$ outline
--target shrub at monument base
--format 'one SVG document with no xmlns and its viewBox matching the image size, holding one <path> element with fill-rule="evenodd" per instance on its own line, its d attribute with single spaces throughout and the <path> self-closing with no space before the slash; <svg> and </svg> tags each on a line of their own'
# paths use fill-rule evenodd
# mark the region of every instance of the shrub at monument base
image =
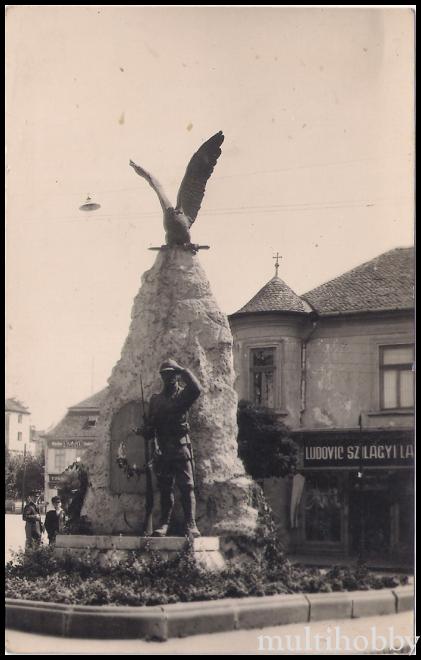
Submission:
<svg viewBox="0 0 421 660">
<path fill-rule="evenodd" d="M 75 558 L 57 559 L 53 556 L 51 548 L 41 548 L 18 554 L 6 565 L 6 597 L 69 604 L 94 605 L 110 604 L 121 605 L 153 605 L 204 600 L 214 600 L 229 597 L 261 596 L 285 593 L 305 593 L 392 588 L 407 582 L 407 577 L 379 576 L 371 574 L 363 567 L 342 568 L 334 567 L 327 572 L 291 564 L 276 545 L 268 546 L 268 550 L 259 560 L 238 566 L 233 565 L 221 573 L 207 572 L 197 568 L 188 550 L 174 559 L 165 561 L 151 553 L 146 563 L 144 556 L 133 553 L 126 562 L 105 570 L 87 555 L 83 560 Z"/>
<path fill-rule="evenodd" d="M 290 438 L 290 430 L 279 418 L 273 410 L 255 405 L 249 401 L 240 399 L 237 412 L 238 434 L 237 440 L 239 456 L 242 460 L 248 474 L 254 479 L 263 479 L 269 477 L 284 477 L 292 473 L 297 466 L 298 454 L 298 445 Z"/>
</svg>

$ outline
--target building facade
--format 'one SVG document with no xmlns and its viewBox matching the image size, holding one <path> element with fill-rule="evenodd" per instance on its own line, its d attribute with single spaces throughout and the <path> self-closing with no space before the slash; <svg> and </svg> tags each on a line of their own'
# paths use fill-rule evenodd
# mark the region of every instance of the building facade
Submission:
<svg viewBox="0 0 421 660">
<path fill-rule="evenodd" d="M 386 253 L 299 297 L 276 275 L 242 308 L 230 317 L 234 341 L 234 357 L 239 397 L 275 410 L 288 427 L 300 449 L 299 472 L 289 479 L 265 479 L 264 488 L 290 552 L 302 556 L 362 557 L 373 563 L 409 565 L 413 557 L 414 484 L 414 256 L 412 248 L 400 248 Z"/>
<path fill-rule="evenodd" d="M 25 447 L 27 453 L 34 455 L 37 453 L 37 445 L 34 436 L 34 428 L 30 425 L 31 414 L 27 407 L 15 398 L 10 398 L 5 400 L 5 446 L 8 451 L 12 453 L 24 453 Z"/>
<path fill-rule="evenodd" d="M 57 485 L 63 471 L 78 459 L 83 460 L 83 452 L 97 439 L 96 426 L 101 404 L 105 397 L 108 388 L 104 389 L 85 400 L 69 408 L 64 418 L 50 431 L 44 435 L 45 451 L 45 502 L 50 503 L 53 496 L 57 495 Z"/>
</svg>

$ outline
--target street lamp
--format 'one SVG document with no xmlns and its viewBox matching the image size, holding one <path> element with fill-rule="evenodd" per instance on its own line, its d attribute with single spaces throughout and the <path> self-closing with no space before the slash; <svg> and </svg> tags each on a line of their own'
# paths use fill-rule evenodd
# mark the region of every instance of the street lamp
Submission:
<svg viewBox="0 0 421 660">
<path fill-rule="evenodd" d="M 93 211 L 98 209 L 101 207 L 99 203 L 94 202 L 89 194 L 88 194 L 86 199 L 83 203 L 79 208 L 79 210 L 84 211 Z"/>
</svg>

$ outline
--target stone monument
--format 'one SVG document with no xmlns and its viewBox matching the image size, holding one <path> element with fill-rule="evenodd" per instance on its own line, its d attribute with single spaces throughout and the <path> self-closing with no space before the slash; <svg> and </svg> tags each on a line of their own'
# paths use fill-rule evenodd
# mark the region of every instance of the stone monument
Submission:
<svg viewBox="0 0 421 660">
<path fill-rule="evenodd" d="M 194 539 L 197 548 L 206 549 L 206 537 L 254 536 L 258 523 L 258 513 L 255 502 L 255 487 L 237 455 L 237 396 L 235 392 L 231 334 L 227 318 L 219 309 L 197 254 L 199 247 L 191 243 L 189 229 L 198 212 L 206 183 L 221 152 L 222 133 L 218 133 L 200 148 L 189 163 L 177 200 L 177 209 L 172 209 L 156 179 L 132 163 L 138 173 L 146 179 L 158 193 L 163 209 L 167 243 L 158 252 L 154 265 L 143 275 L 140 289 L 133 303 L 130 329 L 119 360 L 115 366 L 109 379 L 109 389 L 98 419 L 98 440 L 85 453 L 84 462 L 89 472 L 89 486 L 82 511 L 95 535 L 127 536 L 140 537 L 146 533 L 146 497 L 148 473 L 145 469 L 145 441 L 131 430 L 140 426 L 152 395 L 162 389 L 158 370 L 164 361 L 172 358 L 193 372 L 201 385 L 201 394 L 189 411 L 190 437 L 194 454 L 197 509 L 196 521 L 203 538 Z M 175 509 L 173 522 L 168 532 L 172 538 L 180 533 L 180 510 Z M 156 483 L 153 478 L 154 499 L 152 513 L 155 525 L 159 519 L 159 501 Z M 170 543 L 167 539 L 149 539 L 153 543 Z M 219 547 L 212 538 L 209 547 L 216 551 Z M 111 545 L 116 548 L 124 544 L 124 539 Z M 123 454 L 126 470 L 121 468 Z"/>
</svg>

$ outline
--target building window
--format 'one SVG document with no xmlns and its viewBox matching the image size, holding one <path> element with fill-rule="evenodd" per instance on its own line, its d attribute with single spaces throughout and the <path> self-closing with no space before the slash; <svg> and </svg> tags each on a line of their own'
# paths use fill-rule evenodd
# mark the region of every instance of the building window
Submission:
<svg viewBox="0 0 421 660">
<path fill-rule="evenodd" d="M 85 429 L 91 428 L 96 426 L 97 420 L 98 418 L 93 416 L 89 416 L 86 420 L 84 425 L 83 426 L 84 430 Z"/>
<path fill-rule="evenodd" d="M 54 461 L 54 465 L 55 469 L 61 472 L 65 470 L 66 464 L 66 454 L 65 450 L 63 451 L 57 451 L 56 449 L 55 454 Z"/>
<path fill-rule="evenodd" d="M 275 396 L 274 392 L 275 388 L 275 348 L 272 347 L 268 348 L 259 348 L 251 349 L 251 368 L 252 402 L 256 405 L 269 408 L 275 408 Z"/>
<path fill-rule="evenodd" d="M 17 434 L 17 438 L 20 443 L 22 440 L 22 432 L 18 432 Z"/>
<path fill-rule="evenodd" d="M 384 346 L 380 347 L 380 377 L 381 409 L 390 409 L 413 408 L 414 404 L 414 374 L 413 370 L 414 352 L 414 345 L 396 345 L 394 346 Z"/>
<path fill-rule="evenodd" d="M 22 414 L 18 414 L 18 423 L 22 423 L 22 420 L 23 418 Z"/>
</svg>

